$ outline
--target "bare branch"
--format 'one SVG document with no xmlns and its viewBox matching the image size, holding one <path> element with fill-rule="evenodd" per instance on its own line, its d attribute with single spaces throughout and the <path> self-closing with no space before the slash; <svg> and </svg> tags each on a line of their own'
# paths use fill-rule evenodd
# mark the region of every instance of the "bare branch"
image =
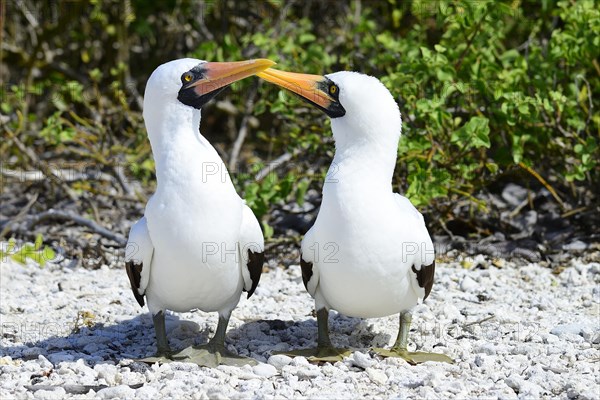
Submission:
<svg viewBox="0 0 600 400">
<path fill-rule="evenodd" d="M 241 149 L 243 143 L 247 135 L 248 131 L 248 123 L 251 117 L 254 106 L 254 102 L 257 94 L 258 81 L 256 81 L 251 90 L 246 102 L 245 107 L 245 112 L 241 122 L 237 137 L 234 143 L 229 159 L 229 169 L 232 170 L 236 167 Z"/>
<path fill-rule="evenodd" d="M 4 239 L 6 234 L 11 230 L 10 226 L 22 219 L 28 212 L 33 205 L 37 200 L 39 195 L 40 194 L 36 192 L 24 207 L 9 221 L 5 225 L 0 233 L 0 240 Z"/>
<path fill-rule="evenodd" d="M 73 190 L 62 180 L 57 176 L 53 174 L 51 169 L 29 148 L 22 143 L 16 135 L 6 127 L 6 131 L 9 137 L 22 153 L 26 155 L 34 165 L 38 165 L 45 176 L 52 181 L 57 182 L 58 184 L 65 192 L 70 199 L 75 202 L 77 201 L 77 197 Z"/>
<path fill-rule="evenodd" d="M 292 154 L 287 152 L 278 157 L 274 160 L 268 163 L 268 165 L 263 168 L 256 174 L 255 179 L 257 182 L 263 179 L 270 173 L 287 162 L 292 159 Z"/>
<path fill-rule="evenodd" d="M 78 215 L 73 214 L 52 209 L 49 210 L 30 217 L 26 224 L 25 229 L 29 231 L 36 225 L 47 220 L 64 220 L 71 221 L 88 228 L 104 237 L 117 243 L 122 246 L 127 243 L 127 239 L 121 235 L 112 232 L 93 221 Z"/>
</svg>

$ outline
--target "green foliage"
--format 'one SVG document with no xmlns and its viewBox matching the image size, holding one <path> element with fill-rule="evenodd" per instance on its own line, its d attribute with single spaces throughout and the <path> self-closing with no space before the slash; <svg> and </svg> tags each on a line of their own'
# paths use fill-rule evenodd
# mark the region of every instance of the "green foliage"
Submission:
<svg viewBox="0 0 600 400">
<path fill-rule="evenodd" d="M 9 240 L 6 250 L 0 250 L 0 259 L 4 260 L 8 257 L 21 264 L 25 264 L 27 259 L 30 259 L 37 263 L 42 267 L 44 267 L 48 261 L 54 260 L 56 255 L 52 248 L 43 244 L 43 238 L 41 234 L 38 234 L 34 243 L 25 243 L 19 248 L 14 239 Z"/>
<path fill-rule="evenodd" d="M 575 179 L 590 184 L 598 177 L 598 118 L 596 101 L 599 87 L 598 38 L 600 15 L 592 1 L 548 3 L 541 9 L 527 4 L 487 2 L 441 2 L 418 1 L 407 3 L 390 1 L 387 5 L 370 3 L 363 9 L 359 21 L 352 12 L 344 13 L 345 21 L 335 21 L 347 29 L 319 30 L 307 20 L 291 21 L 295 35 L 276 38 L 271 31 L 251 35 L 251 42 L 279 62 L 279 68 L 315 73 L 325 73 L 342 69 L 357 70 L 379 77 L 399 101 L 404 118 L 404 134 L 401 140 L 396 175 L 399 182 L 407 182 L 408 188 L 399 187 L 418 205 L 447 203 L 447 199 L 472 198 L 473 194 L 498 178 L 524 165 L 564 186 Z M 300 111 L 290 112 L 299 103 L 272 97 L 265 99 L 266 107 L 282 121 L 286 134 L 283 144 L 292 148 L 298 146 L 313 150 L 321 157 L 328 157 L 318 139 L 329 134 L 321 116 Z M 318 131 L 316 146 L 308 143 L 309 137 L 306 118 L 311 118 Z"/>
<path fill-rule="evenodd" d="M 187 56 L 216 61 L 264 57 L 273 59 L 281 69 L 321 74 L 342 70 L 356 70 L 380 78 L 399 103 L 404 123 L 394 184 L 417 205 L 446 213 L 460 200 L 474 200 L 473 195 L 499 179 L 545 179 L 563 196 L 577 196 L 575 186 L 592 187 L 599 179 L 600 92 L 600 11 L 595 0 L 567 1 L 456 1 L 304 2 L 168 1 L 114 0 L 102 2 L 90 1 L 64 2 L 57 8 L 27 0 L 24 4 L 46 16 L 35 29 L 37 44 L 33 49 L 27 20 L 9 1 L 3 35 L 4 61 L 11 73 L 9 84 L 0 86 L 0 112 L 9 119 L 1 124 L 37 153 L 48 152 L 70 160 L 93 161 L 108 169 L 126 163 L 127 172 L 147 186 L 154 182 L 153 165 L 139 106 L 146 78 L 157 65 L 171 59 Z M 235 183 L 269 233 L 269 211 L 291 200 L 301 204 L 309 187 L 319 190 L 334 150 L 328 119 L 319 111 L 272 85 L 260 83 L 254 100 L 247 111 L 247 99 L 257 81 L 247 78 L 219 96 L 218 100 L 233 105 L 232 113 L 210 104 L 205 108 L 201 131 L 224 153 L 225 162 L 245 112 L 256 117 L 240 158 L 247 173 L 233 173 Z M 292 159 L 257 182 L 253 177 L 265 164 L 287 152 Z M 19 148 L 2 145 L 3 156 L 24 160 Z M 575 197 L 568 202 L 574 205 L 583 199 Z"/>
<path fill-rule="evenodd" d="M 488 119 L 484 117 L 472 117 L 466 124 L 452 133 L 451 138 L 451 142 L 460 145 L 458 146 L 463 146 L 468 149 L 483 147 L 489 148 L 490 146 Z"/>
<path fill-rule="evenodd" d="M 44 126 L 40 132 L 40 136 L 46 140 L 50 145 L 57 145 L 64 143 L 72 142 L 76 135 L 76 131 L 64 123 L 64 121 L 61 116 L 62 112 L 59 111 L 48 117 Z"/>
</svg>

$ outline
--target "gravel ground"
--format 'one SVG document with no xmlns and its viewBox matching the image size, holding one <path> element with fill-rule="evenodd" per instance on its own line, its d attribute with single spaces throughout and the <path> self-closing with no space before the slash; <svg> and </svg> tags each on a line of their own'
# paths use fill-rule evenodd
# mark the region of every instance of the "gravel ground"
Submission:
<svg viewBox="0 0 600 400">
<path fill-rule="evenodd" d="M 228 335 L 229 349 L 261 361 L 256 367 L 210 369 L 182 363 L 148 366 L 132 360 L 154 352 L 154 336 L 150 317 L 133 299 L 124 270 L 105 266 L 96 270 L 51 265 L 41 268 L 33 263 L 25 266 L 6 260 L 0 265 L 1 301 L 0 398 L 294 398 L 355 398 L 359 397 L 396 398 L 600 398 L 600 263 L 573 258 L 561 272 L 536 264 L 521 264 L 479 256 L 469 260 L 457 260 L 438 263 L 437 281 L 430 297 L 415 309 L 410 344 L 420 350 L 443 352 L 458 360 L 455 365 L 428 363 L 413 367 L 398 359 L 382 359 L 369 353 L 369 346 L 389 346 L 397 336 L 398 317 L 362 320 L 331 313 L 332 339 L 335 345 L 355 348 L 354 354 L 342 362 L 320 365 L 309 364 L 306 359 L 270 355 L 271 351 L 314 345 L 317 324 L 311 314 L 313 303 L 303 287 L 299 267 L 273 268 L 265 273 L 253 298 L 241 300 L 231 319 Z M 168 315 L 167 326 L 171 344 L 175 348 L 206 341 L 216 328 L 216 314 L 192 313 Z"/>
</svg>

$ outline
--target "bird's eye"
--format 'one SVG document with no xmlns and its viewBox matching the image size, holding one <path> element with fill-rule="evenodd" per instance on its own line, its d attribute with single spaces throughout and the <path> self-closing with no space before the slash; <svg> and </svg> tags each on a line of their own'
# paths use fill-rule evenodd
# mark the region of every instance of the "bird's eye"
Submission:
<svg viewBox="0 0 600 400">
<path fill-rule="evenodd" d="M 193 78 L 193 75 L 190 73 L 188 72 L 184 74 L 183 77 L 182 77 L 185 82 L 191 82 Z"/>
<path fill-rule="evenodd" d="M 333 95 L 335 95 L 338 91 L 338 87 L 334 84 L 333 84 L 329 86 L 329 93 Z"/>
</svg>

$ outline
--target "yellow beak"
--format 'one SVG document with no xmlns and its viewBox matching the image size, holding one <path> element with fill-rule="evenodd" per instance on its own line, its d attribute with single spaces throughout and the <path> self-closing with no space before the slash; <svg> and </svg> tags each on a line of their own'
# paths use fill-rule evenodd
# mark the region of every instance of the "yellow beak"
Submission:
<svg viewBox="0 0 600 400">
<path fill-rule="evenodd" d="M 331 80 L 324 76 L 282 71 L 270 68 L 256 74 L 260 78 L 267 81 L 289 90 L 320 109 L 333 118 L 345 115 L 345 111 L 339 101 L 339 88 Z"/>
</svg>

